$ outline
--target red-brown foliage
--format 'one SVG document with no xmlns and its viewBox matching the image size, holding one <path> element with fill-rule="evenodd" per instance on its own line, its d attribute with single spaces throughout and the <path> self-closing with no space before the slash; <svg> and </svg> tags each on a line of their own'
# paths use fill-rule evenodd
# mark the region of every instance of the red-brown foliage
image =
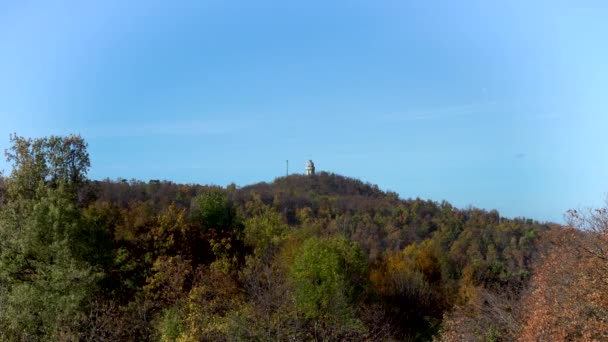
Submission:
<svg viewBox="0 0 608 342">
<path fill-rule="evenodd" d="M 608 215 L 604 208 L 583 216 L 574 211 L 570 212 L 570 228 L 553 230 L 548 236 L 553 245 L 536 270 L 530 291 L 524 301 L 524 322 L 520 337 L 520 341 L 608 341 L 608 224 Z"/>
</svg>

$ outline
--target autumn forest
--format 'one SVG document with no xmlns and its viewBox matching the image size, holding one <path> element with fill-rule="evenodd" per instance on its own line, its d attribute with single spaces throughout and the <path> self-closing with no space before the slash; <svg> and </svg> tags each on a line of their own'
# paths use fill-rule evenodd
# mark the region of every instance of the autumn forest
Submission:
<svg viewBox="0 0 608 342">
<path fill-rule="evenodd" d="M 602 208 L 588 212 L 570 211 L 566 225 L 503 217 L 495 210 L 455 207 L 446 202 L 404 198 L 360 180 L 326 172 L 308 176 L 296 174 L 242 187 L 181 184 L 158 180 L 93 180 L 86 177 L 91 163 L 84 138 L 74 135 L 31 139 L 12 134 L 6 156 L 13 169 L 0 177 L 0 341 L 451 341 L 588 341 L 608 339 L 608 211 Z"/>
</svg>

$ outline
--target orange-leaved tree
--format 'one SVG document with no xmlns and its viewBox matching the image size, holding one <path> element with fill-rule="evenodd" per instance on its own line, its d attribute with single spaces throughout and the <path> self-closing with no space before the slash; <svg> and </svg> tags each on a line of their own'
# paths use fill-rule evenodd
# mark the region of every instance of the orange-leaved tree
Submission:
<svg viewBox="0 0 608 342">
<path fill-rule="evenodd" d="M 582 214 L 574 210 L 569 212 L 569 226 L 564 229 L 557 229 L 551 232 L 549 237 L 553 245 L 537 268 L 532 280 L 532 288 L 524 300 L 524 317 L 520 340 L 525 341 L 555 341 L 559 340 L 582 341 L 593 341 L 608 340 L 608 266 L 608 208 L 601 208 Z"/>
</svg>

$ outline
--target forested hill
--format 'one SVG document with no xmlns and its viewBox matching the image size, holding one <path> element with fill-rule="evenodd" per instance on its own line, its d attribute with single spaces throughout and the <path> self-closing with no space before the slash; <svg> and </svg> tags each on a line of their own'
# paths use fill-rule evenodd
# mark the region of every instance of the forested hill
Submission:
<svg viewBox="0 0 608 342">
<path fill-rule="evenodd" d="M 14 136 L 8 155 L 14 169 L 0 184 L 0 299 L 0 340 L 182 340 L 428 340 L 461 334 L 462 328 L 477 336 L 509 340 L 515 338 L 519 328 L 515 324 L 521 297 L 530 281 L 536 256 L 543 247 L 541 236 L 552 226 L 525 219 L 504 219 L 495 211 L 453 208 L 449 203 L 400 198 L 394 193 L 380 191 L 377 186 L 327 172 L 311 176 L 294 175 L 240 188 L 179 184 L 163 181 L 92 181 L 85 178 L 90 164 L 83 139 L 75 136 L 31 140 Z"/>
<path fill-rule="evenodd" d="M 542 231 L 551 225 L 524 218 L 503 219 L 496 210 L 488 211 L 476 208 L 460 209 L 455 208 L 445 201 L 441 202 L 417 199 L 400 199 L 396 193 L 381 191 L 376 185 L 332 173 L 322 172 L 313 176 L 300 175 L 296 174 L 278 178 L 270 183 L 263 182 L 238 188 L 233 184 L 225 188 L 187 184 L 177 184 L 167 181 L 153 181 L 149 182 L 117 180 L 91 181 L 92 195 L 99 204 L 107 202 L 126 207 L 133 203 L 145 202 L 161 211 L 172 204 L 189 212 L 195 197 L 210 191 L 222 191 L 242 219 L 252 215 L 247 209 L 248 204 L 256 201 L 275 210 L 289 226 L 296 228 L 306 223 L 316 222 L 320 226 L 319 230 L 327 234 L 341 234 L 355 240 L 364 247 L 372 260 L 390 250 L 396 250 L 431 237 L 441 228 L 451 227 L 459 233 L 466 227 L 473 226 L 490 230 L 496 227 L 515 226 L 522 229 L 514 236 L 518 241 L 526 231 Z M 498 234 L 490 231 L 484 235 Z"/>
</svg>

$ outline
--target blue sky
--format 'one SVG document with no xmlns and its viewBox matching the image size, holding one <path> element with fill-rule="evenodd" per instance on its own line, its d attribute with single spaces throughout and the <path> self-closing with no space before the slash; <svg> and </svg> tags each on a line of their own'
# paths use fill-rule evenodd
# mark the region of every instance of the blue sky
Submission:
<svg viewBox="0 0 608 342">
<path fill-rule="evenodd" d="M 601 205 L 608 191 L 608 96 L 608 20 L 608 5 L 603 1 L 302 1 L 104 1 L 0 1 L 0 149 L 8 147 L 9 133 L 35 137 L 57 134 L 80 133 L 88 142 L 92 161 L 91 178 L 164 179 L 180 182 L 244 185 L 283 176 L 287 158 L 292 172 L 303 172 L 306 160 L 313 159 L 319 169 L 363 179 L 407 197 L 447 200 L 459 207 L 497 208 L 503 215 L 561 221 L 566 209 Z M 1 160 L 0 168 L 8 172 L 11 166 Z"/>
</svg>

